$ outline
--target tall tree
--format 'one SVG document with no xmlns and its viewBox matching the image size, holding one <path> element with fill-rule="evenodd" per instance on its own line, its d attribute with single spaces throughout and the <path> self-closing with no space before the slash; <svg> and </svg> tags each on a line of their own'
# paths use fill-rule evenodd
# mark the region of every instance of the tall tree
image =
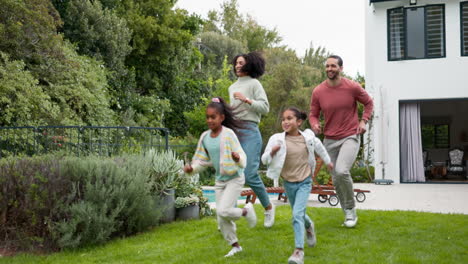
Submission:
<svg viewBox="0 0 468 264">
<path fill-rule="evenodd" d="M 49 0 L 26 0 L 20 1 L 0 0 L 3 7 L 0 12 L 0 46 L 4 52 L 10 56 L 13 61 L 24 61 L 24 71 L 29 72 L 37 82 L 39 89 L 25 83 L 26 87 L 33 87 L 38 92 L 38 96 L 49 102 L 51 111 L 59 110 L 60 115 L 45 113 L 37 118 L 44 120 L 49 124 L 56 125 L 72 124 L 77 125 L 85 124 L 89 125 L 104 124 L 112 124 L 114 120 L 113 112 L 109 108 L 109 100 L 106 71 L 102 64 L 91 58 L 77 55 L 74 47 L 62 39 L 61 35 L 57 34 L 57 27 L 62 24 L 60 17 L 54 7 Z M 27 73 L 18 74 L 26 77 L 20 80 L 26 80 Z M 23 104 L 23 112 L 27 112 L 27 106 Z M 39 92 L 41 90 L 48 96 L 41 96 Z M 30 123 L 39 122 L 36 119 Z M 1 80 L 7 82 L 6 78 Z"/>
<path fill-rule="evenodd" d="M 103 61 L 110 70 L 125 73 L 125 58 L 132 50 L 130 45 L 131 33 L 125 20 L 119 17 L 112 11 L 108 9 L 104 9 L 99 1 L 92 2 L 88 0 L 71 0 L 67 6 L 63 17 L 64 25 L 64 32 L 66 37 L 78 46 L 78 50 L 80 54 L 87 55 Z"/>
<path fill-rule="evenodd" d="M 263 50 L 274 47 L 276 44 L 280 43 L 282 39 L 276 29 L 268 29 L 258 24 L 259 23 L 250 16 L 248 16 L 244 23 L 241 30 L 241 35 L 244 40 L 249 51 L 258 51 Z"/>
<path fill-rule="evenodd" d="M 102 63 L 90 57 L 79 55 L 70 43 L 64 42 L 62 48 L 64 56 L 64 60 L 51 58 L 44 64 L 40 65 L 38 73 L 41 75 L 43 90 L 49 95 L 54 106 L 59 107 L 61 114 L 57 119 L 51 120 L 51 124 L 66 125 L 115 125 L 115 116 L 109 105 L 110 98 L 107 81 L 107 69 L 102 67 Z"/>
<path fill-rule="evenodd" d="M 221 4 L 221 9 L 219 12 L 215 10 L 211 10 L 204 27 L 204 31 L 207 32 L 211 31 L 220 32 L 224 35 L 232 39 L 242 42 L 244 46 L 246 46 L 248 51 L 261 51 L 273 47 L 281 41 L 282 39 L 276 29 L 272 29 L 272 30 L 258 24 L 256 20 L 250 16 L 245 17 L 240 14 L 237 0 L 227 0 Z"/>
<path fill-rule="evenodd" d="M 16 60 L 12 61 L 5 53 L 0 52 L 0 126 L 16 126 L 39 125 L 46 125 L 51 120 L 56 119 L 59 115 L 59 108 L 53 106 L 49 97 L 38 84 L 38 80 L 33 77 L 31 73 L 25 70 L 25 62 Z"/>
<path fill-rule="evenodd" d="M 115 11 L 103 7 L 99 1 L 81 0 L 69 0 L 62 10 L 62 15 L 64 23 L 63 29 L 66 38 L 77 45 L 79 54 L 87 55 L 103 62 L 108 69 L 108 79 L 112 94 L 112 108 L 118 111 L 126 111 L 131 104 L 130 102 L 131 95 L 135 89 L 135 76 L 131 69 L 129 70 L 125 64 L 125 59 L 130 53 L 132 49 L 130 42 L 132 34 L 125 19 L 118 17 Z"/>
<path fill-rule="evenodd" d="M 237 0 L 229 0 L 231 1 L 226 1 L 221 4 L 222 11 L 220 15 L 220 20 L 222 31 L 224 34 L 234 39 L 241 39 L 241 30 L 244 24 L 244 20 L 240 14 L 238 10 L 238 5 Z"/>
<path fill-rule="evenodd" d="M 184 134 L 187 126 L 185 119 L 179 114 L 192 108 L 207 91 L 206 83 L 206 76 L 201 75 L 196 70 L 202 58 L 201 54 L 193 44 L 194 36 L 199 32 L 202 21 L 198 16 L 190 15 L 184 10 L 174 9 L 175 1 L 169 0 L 123 0 L 114 2 L 116 10 L 121 17 L 125 18 L 132 33 L 131 45 L 133 49 L 126 59 L 127 67 L 135 70 L 136 90 L 141 95 L 169 99 L 172 111 L 165 116 L 164 123 L 175 134 Z M 109 0 L 107 4 L 113 2 Z"/>
<path fill-rule="evenodd" d="M 192 108 L 202 95 L 206 94 L 206 76 L 197 71 L 198 66 L 202 59 L 202 55 L 193 44 L 194 35 L 198 33 L 202 22 L 201 18 L 195 15 L 188 15 L 186 11 L 174 8 L 176 1 L 172 0 L 102 0 L 98 1 L 80 0 L 54 0 L 62 6 L 65 22 L 64 31 L 66 36 L 79 46 L 80 50 L 98 59 L 102 59 L 111 70 L 110 84 L 125 93 L 117 94 L 116 98 L 121 98 L 116 103 L 122 113 L 122 122 L 127 123 L 138 122 L 142 124 L 155 124 L 156 117 L 148 111 L 148 106 L 157 102 L 159 109 L 166 109 L 167 102 L 163 100 L 168 98 L 172 111 L 164 115 L 164 124 L 171 129 L 172 133 L 179 134 L 186 132 L 186 123 L 181 113 Z M 121 82 L 116 84 L 113 79 L 117 75 Z M 125 61 L 125 68 L 118 67 Z"/>
<path fill-rule="evenodd" d="M 306 50 L 305 55 L 303 59 L 303 64 L 311 67 L 317 69 L 321 70 L 321 78 L 324 79 L 326 78 L 326 74 L 324 68 L 324 67 L 327 57 L 332 54 L 323 47 L 319 46 L 315 48 L 311 42 L 309 49 Z"/>
<path fill-rule="evenodd" d="M 203 72 L 207 73 L 214 78 L 220 78 L 222 73 L 223 67 L 223 63 L 226 59 L 229 63 L 236 55 L 247 52 L 247 48 L 239 41 L 231 38 L 225 35 L 215 32 L 202 32 L 198 37 L 199 41 L 198 45 L 201 52 L 204 56 L 203 65 Z"/>
<path fill-rule="evenodd" d="M 25 61 L 28 66 L 41 64 L 45 61 L 47 57 L 58 57 L 62 56 L 61 45 L 62 41 L 62 37 L 56 33 L 57 29 L 62 23 L 59 15 L 49 0 L 24 0 L 20 1 L 14 0 L 0 0 L 0 50 L 11 55 L 12 59 Z"/>
</svg>

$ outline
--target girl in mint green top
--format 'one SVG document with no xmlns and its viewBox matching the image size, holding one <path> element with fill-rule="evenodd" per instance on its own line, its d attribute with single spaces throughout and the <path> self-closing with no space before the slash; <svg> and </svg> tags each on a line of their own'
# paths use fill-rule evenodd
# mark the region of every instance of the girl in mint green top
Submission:
<svg viewBox="0 0 468 264">
<path fill-rule="evenodd" d="M 236 205 L 245 181 L 244 178 L 244 168 L 246 164 L 246 155 L 239 142 L 237 135 L 239 129 L 243 128 L 243 122 L 235 118 L 235 114 L 230 106 L 228 106 L 222 98 L 216 97 L 212 101 L 208 106 L 206 112 L 206 121 L 209 129 L 201 135 L 191 164 L 186 164 L 183 170 L 187 173 L 198 172 L 209 166 L 215 167 L 216 173 L 216 182 L 215 186 L 216 204 L 219 228 L 225 239 L 232 247 L 225 257 L 230 257 L 243 250 L 237 238 L 235 221 L 244 216 L 248 222 L 250 227 L 254 227 L 256 223 L 256 213 L 251 203 L 242 208 L 237 208 Z"/>
</svg>

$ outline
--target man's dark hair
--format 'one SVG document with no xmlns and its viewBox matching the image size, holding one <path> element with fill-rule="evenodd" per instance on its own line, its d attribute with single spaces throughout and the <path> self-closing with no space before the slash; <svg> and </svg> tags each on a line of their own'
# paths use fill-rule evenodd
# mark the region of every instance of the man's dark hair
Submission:
<svg viewBox="0 0 468 264">
<path fill-rule="evenodd" d="M 330 58 L 337 59 L 338 63 L 338 64 L 341 68 L 343 65 L 343 61 L 341 57 L 337 55 L 331 55 L 326 59 Z"/>
<path fill-rule="evenodd" d="M 237 59 L 242 56 L 245 59 L 246 63 L 242 68 L 242 72 L 244 72 L 248 75 L 253 78 L 258 78 L 264 74 L 265 70 L 265 60 L 259 52 L 251 52 L 247 54 L 240 54 L 236 56 L 235 57 L 232 62 L 234 72 L 236 72 L 235 68 Z"/>
</svg>

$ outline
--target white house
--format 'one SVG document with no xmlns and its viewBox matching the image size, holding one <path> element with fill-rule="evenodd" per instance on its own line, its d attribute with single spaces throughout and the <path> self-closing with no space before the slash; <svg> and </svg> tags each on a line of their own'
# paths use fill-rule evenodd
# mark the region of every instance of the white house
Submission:
<svg viewBox="0 0 468 264">
<path fill-rule="evenodd" d="M 466 168 L 468 156 L 468 1 L 442 0 L 366 0 L 366 88 L 375 100 L 374 124 L 373 131 L 374 161 L 376 168 L 376 179 L 392 179 L 395 183 L 412 182 L 468 182 Z M 465 171 L 457 175 L 450 173 L 446 174 L 449 151 L 455 148 L 464 151 L 463 163 Z M 427 151 L 427 156 L 433 166 L 424 166 L 423 149 Z"/>
</svg>

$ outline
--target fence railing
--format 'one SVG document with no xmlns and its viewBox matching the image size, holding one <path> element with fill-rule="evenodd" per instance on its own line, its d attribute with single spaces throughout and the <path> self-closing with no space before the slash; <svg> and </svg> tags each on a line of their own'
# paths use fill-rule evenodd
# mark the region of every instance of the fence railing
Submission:
<svg viewBox="0 0 468 264">
<path fill-rule="evenodd" d="M 55 151 L 63 151 L 80 156 L 93 154 L 109 156 L 118 155 L 124 153 L 139 153 L 147 150 L 151 148 L 160 149 L 169 149 L 169 130 L 165 128 L 139 127 L 83 126 L 24 126 L 22 127 L 0 127 L 0 158 L 13 155 L 28 155 L 43 154 Z"/>
</svg>

